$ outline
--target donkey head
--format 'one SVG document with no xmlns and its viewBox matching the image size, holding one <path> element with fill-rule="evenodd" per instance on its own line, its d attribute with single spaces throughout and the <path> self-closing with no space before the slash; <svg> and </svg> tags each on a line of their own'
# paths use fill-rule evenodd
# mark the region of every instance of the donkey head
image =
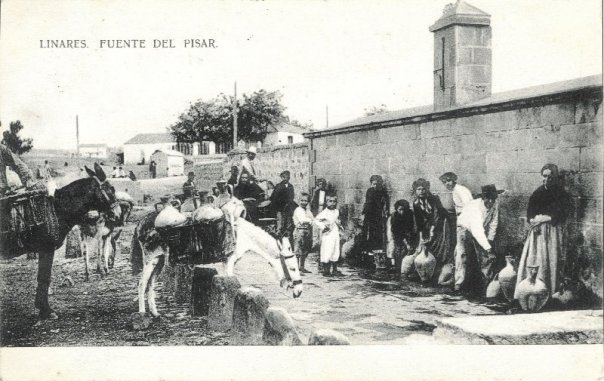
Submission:
<svg viewBox="0 0 604 381">
<path fill-rule="evenodd" d="M 96 162 L 94 165 L 94 171 L 85 166 L 85 169 L 92 180 L 89 191 L 92 196 L 91 204 L 90 207 L 92 208 L 106 213 L 109 220 L 114 221 L 119 220 L 121 213 L 121 209 L 115 197 L 115 189 L 108 181 L 103 169 Z"/>
<path fill-rule="evenodd" d="M 276 240 L 279 251 L 280 260 L 285 277 L 285 282 L 287 282 L 287 288 L 293 288 L 293 297 L 296 298 L 300 296 L 303 290 L 301 275 L 298 264 L 298 260 L 293 252 L 288 238 L 284 237 Z"/>
</svg>

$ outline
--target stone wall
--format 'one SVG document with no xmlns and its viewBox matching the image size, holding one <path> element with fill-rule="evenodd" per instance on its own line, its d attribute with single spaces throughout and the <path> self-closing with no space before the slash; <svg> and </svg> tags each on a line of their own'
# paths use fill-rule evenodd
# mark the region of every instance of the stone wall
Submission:
<svg viewBox="0 0 604 381">
<path fill-rule="evenodd" d="M 449 111 L 414 117 L 375 126 L 362 126 L 339 130 L 313 133 L 311 137 L 311 156 L 315 156 L 310 179 L 323 176 L 337 188 L 342 215 L 349 219 L 360 214 L 370 176 L 377 173 L 383 176 L 392 201 L 403 198 L 412 201 L 411 183 L 422 176 L 431 182 L 433 193 L 439 194 L 445 204 L 451 204 L 451 196 L 437 178 L 444 172 L 452 171 L 458 174 L 459 182 L 475 193 L 479 192 L 481 185 L 493 183 L 506 191 L 501 197 L 501 216 L 498 244 L 499 250 L 507 252 L 518 250 L 526 230 L 526 209 L 529 196 L 541 184 L 540 169 L 546 163 L 556 163 L 564 174 L 565 184 L 574 201 L 568 228 L 570 245 L 569 255 L 586 255 L 591 261 L 594 270 L 600 275 L 602 251 L 602 193 L 603 174 L 602 157 L 602 95 L 600 89 L 531 99 L 517 99 L 504 103 Z"/>
<path fill-rule="evenodd" d="M 308 192 L 309 188 L 309 151 L 307 142 L 298 144 L 274 146 L 259 148 L 254 164 L 258 177 L 269 180 L 276 184 L 280 181 L 280 173 L 285 170 L 289 170 L 291 174 L 290 182 L 294 187 L 297 199 L 302 191 Z M 239 149 L 229 152 L 228 157 L 228 164 L 224 164 L 227 172 L 231 165 L 236 165 L 241 168 L 241 161 L 246 155 L 244 150 Z"/>
<path fill-rule="evenodd" d="M 219 160 L 211 162 L 207 162 L 200 164 L 193 165 L 192 170 L 195 174 L 196 189 L 205 190 L 211 192 L 212 187 L 213 187 L 217 184 L 215 182 L 226 176 L 224 174 L 227 167 L 226 161 L 222 160 Z"/>
</svg>

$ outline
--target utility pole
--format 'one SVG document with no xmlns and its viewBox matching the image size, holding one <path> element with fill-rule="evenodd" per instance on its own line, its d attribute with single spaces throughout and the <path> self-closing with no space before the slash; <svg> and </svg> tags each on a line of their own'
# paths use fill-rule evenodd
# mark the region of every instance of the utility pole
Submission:
<svg viewBox="0 0 604 381">
<path fill-rule="evenodd" d="M 76 151 L 76 157 L 79 157 L 80 155 L 79 135 L 79 125 L 78 116 L 76 113 L 76 146 L 77 144 Z"/>
<path fill-rule="evenodd" d="M 237 135 L 238 131 L 237 126 L 237 116 L 238 112 L 237 101 L 237 84 L 235 80 L 234 87 L 234 91 L 233 112 L 233 149 L 237 148 Z"/>
<path fill-rule="evenodd" d="M 327 104 L 325 109 L 326 115 L 326 128 L 329 128 L 329 115 L 328 106 Z"/>
</svg>

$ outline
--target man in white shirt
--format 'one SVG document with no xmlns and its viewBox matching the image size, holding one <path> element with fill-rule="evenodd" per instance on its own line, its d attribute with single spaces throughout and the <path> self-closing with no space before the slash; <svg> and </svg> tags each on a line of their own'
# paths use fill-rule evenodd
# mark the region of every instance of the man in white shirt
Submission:
<svg viewBox="0 0 604 381">
<path fill-rule="evenodd" d="M 455 265 L 455 290 L 459 291 L 466 280 L 470 283 L 475 283 L 469 285 L 474 293 L 479 293 L 480 297 L 484 296 L 484 291 L 489 282 L 493 277 L 494 266 L 496 258 L 492 248 L 492 243 L 495 237 L 498 224 L 499 211 L 498 196 L 504 190 L 497 190 L 494 184 L 482 186 L 480 198 L 471 201 L 465 205 L 457 220 L 457 239 Z M 469 274 L 467 271 L 469 259 L 474 265 L 470 268 L 476 268 L 476 274 Z M 475 256 L 467 256 L 474 251 Z"/>
<path fill-rule="evenodd" d="M 247 149 L 247 157 L 242 160 L 241 164 L 242 166 L 241 171 L 239 171 L 239 179 L 241 176 L 241 174 L 246 173 L 249 175 L 250 180 L 257 182 L 261 181 L 257 176 L 254 166 L 254 162 L 257 152 L 257 147 L 252 146 Z"/>
<path fill-rule="evenodd" d="M 456 174 L 452 172 L 446 172 L 439 178 L 448 190 L 452 192 L 452 196 L 455 208 L 456 215 L 459 216 L 462 211 L 464 206 L 468 203 L 473 200 L 472 194 L 469 189 L 464 186 L 457 183 L 458 178 Z"/>
</svg>

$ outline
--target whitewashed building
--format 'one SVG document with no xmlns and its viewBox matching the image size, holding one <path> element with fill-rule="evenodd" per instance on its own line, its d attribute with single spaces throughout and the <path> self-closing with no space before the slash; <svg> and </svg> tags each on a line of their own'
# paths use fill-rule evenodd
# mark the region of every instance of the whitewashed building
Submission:
<svg viewBox="0 0 604 381">
<path fill-rule="evenodd" d="M 280 124 L 274 125 L 267 128 L 267 134 L 263 142 L 262 146 L 271 146 L 293 144 L 301 143 L 305 141 L 303 134 L 310 132 L 312 130 L 285 123 Z"/>
<path fill-rule="evenodd" d="M 79 144 L 79 150 L 81 157 L 98 158 L 107 158 L 109 153 L 107 144 Z"/>
</svg>

